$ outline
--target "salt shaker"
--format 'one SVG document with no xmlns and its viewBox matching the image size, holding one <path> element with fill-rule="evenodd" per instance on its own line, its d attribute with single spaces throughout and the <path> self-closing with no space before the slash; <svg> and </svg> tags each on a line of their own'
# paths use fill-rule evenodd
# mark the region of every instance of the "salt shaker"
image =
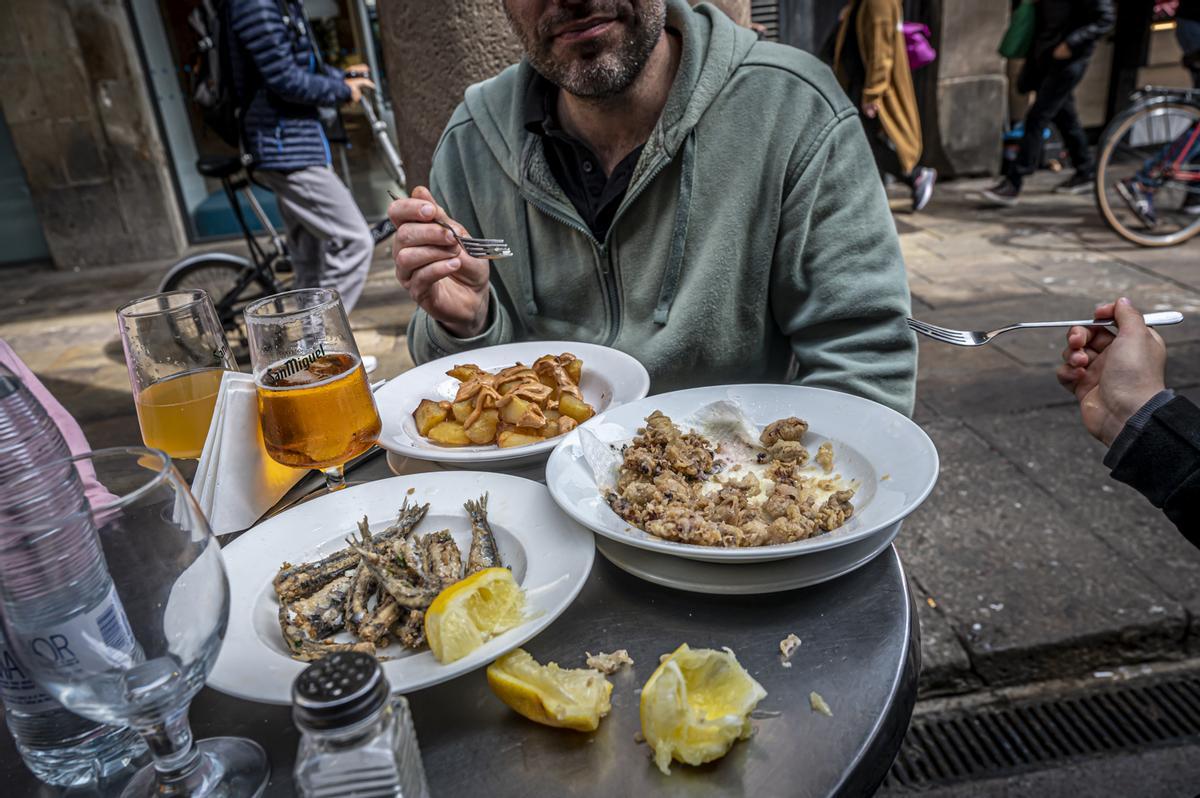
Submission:
<svg viewBox="0 0 1200 798">
<path fill-rule="evenodd" d="M 429 792 L 408 704 L 404 696 L 390 696 L 390 687 L 378 661 L 371 654 L 347 651 L 330 654 L 306 668 L 293 683 L 293 719 L 302 734 L 294 772 L 296 793 L 301 796 L 327 798 L 352 795 L 393 796 L 400 798 L 428 798 Z"/>
</svg>

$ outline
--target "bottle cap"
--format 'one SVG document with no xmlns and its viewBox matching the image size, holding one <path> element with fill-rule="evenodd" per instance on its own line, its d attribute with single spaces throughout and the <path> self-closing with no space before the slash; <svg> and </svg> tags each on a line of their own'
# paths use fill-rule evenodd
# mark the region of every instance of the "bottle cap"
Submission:
<svg viewBox="0 0 1200 798">
<path fill-rule="evenodd" d="M 292 691 L 294 721 L 300 728 L 320 731 L 348 726 L 367 718 L 381 709 L 386 702 L 390 688 L 379 664 L 374 656 L 362 652 L 344 651 L 329 654 L 306 668 L 295 680 Z"/>
</svg>

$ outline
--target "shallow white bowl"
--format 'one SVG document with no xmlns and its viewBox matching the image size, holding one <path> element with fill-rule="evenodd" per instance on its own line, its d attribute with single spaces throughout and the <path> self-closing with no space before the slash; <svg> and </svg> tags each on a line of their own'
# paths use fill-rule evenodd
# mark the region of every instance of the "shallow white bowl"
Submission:
<svg viewBox="0 0 1200 798">
<path fill-rule="evenodd" d="M 737 403 L 759 428 L 779 419 L 794 415 L 810 423 L 804 442 L 813 452 L 821 442 L 830 441 L 834 445 L 835 473 L 858 486 L 853 500 L 854 514 L 844 526 L 832 532 L 792 543 L 761 547 L 729 548 L 692 545 L 662 540 L 624 521 L 604 501 L 582 452 L 578 431 L 567 434 L 547 462 L 546 483 L 557 504 L 579 523 L 619 543 L 684 558 L 727 563 L 761 562 L 799 556 L 859 541 L 904 519 L 924 501 L 936 482 L 939 466 L 937 450 L 922 429 L 905 416 L 870 400 L 830 390 L 788 385 L 735 385 L 690 389 L 649 397 L 600 414 L 587 425 L 607 442 L 617 437 L 628 443 L 649 414 L 656 409 L 680 421 L 708 403 L 726 399 Z"/>
<path fill-rule="evenodd" d="M 432 505 L 417 530 L 420 535 L 448 527 L 465 556 L 471 542 L 470 524 L 463 508 L 464 501 L 489 493 L 489 518 L 502 558 L 526 593 L 527 619 L 523 624 L 493 639 L 461 660 L 441 665 L 427 649 L 416 653 L 395 643 L 380 652 L 396 658 L 382 664 L 393 691 L 406 692 L 437 684 L 485 665 L 533 637 L 557 618 L 570 605 L 588 577 L 594 558 L 594 538 L 589 532 L 565 517 L 539 483 L 507 475 L 464 471 L 396 477 L 355 486 L 303 503 L 254 527 L 222 550 L 230 585 L 230 618 L 219 658 L 206 684 L 241 699 L 288 705 L 293 680 L 308 665 L 289 657 L 277 619 L 278 601 L 271 582 L 284 560 L 297 564 L 317 559 L 346 546 L 344 539 L 357 531 L 356 521 L 365 514 L 376 532 L 392 522 L 409 489 L 414 489 L 409 500 Z"/>
<path fill-rule="evenodd" d="M 412 414 L 422 399 L 453 401 L 461 382 L 445 373 L 457 364 L 473 363 L 485 370 L 494 372 L 518 362 L 530 365 L 542 355 L 569 352 L 583 360 L 583 375 L 580 388 L 585 400 L 595 408 L 597 413 L 646 396 L 650 381 L 646 369 L 633 357 L 612 348 L 578 342 L 542 341 L 507 344 L 468 351 L 435 360 L 414 368 L 389 381 L 374 395 L 382 421 L 382 431 L 378 443 L 382 447 L 402 456 L 465 467 L 480 464 L 513 461 L 531 462 L 545 459 L 561 439 L 555 438 L 522 447 L 502 448 L 494 446 L 440 447 L 418 433 Z"/>
</svg>

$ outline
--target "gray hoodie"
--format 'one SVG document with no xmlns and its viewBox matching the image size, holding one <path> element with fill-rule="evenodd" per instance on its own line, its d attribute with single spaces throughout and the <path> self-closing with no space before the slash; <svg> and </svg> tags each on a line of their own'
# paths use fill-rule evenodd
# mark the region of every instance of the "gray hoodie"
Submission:
<svg viewBox="0 0 1200 798">
<path fill-rule="evenodd" d="M 523 99 L 533 71 L 524 61 L 467 90 L 437 146 L 430 178 L 434 197 L 473 234 L 507 239 L 516 256 L 493 263 L 488 327 L 477 337 L 459 340 L 421 310 L 409 324 L 409 350 L 417 363 L 460 351 L 518 340 L 576 340 L 613 346 L 639 359 L 650 372 L 653 393 L 700 385 L 789 381 L 854 393 L 912 413 L 917 349 L 905 321 L 911 304 L 893 220 L 856 112 L 824 65 L 797 49 L 761 41 L 707 4 L 692 10 L 684 0 L 668 0 L 667 27 L 682 37 L 682 57 L 671 93 L 603 242 L 594 238 L 551 174 L 540 138 L 523 128 Z"/>
</svg>

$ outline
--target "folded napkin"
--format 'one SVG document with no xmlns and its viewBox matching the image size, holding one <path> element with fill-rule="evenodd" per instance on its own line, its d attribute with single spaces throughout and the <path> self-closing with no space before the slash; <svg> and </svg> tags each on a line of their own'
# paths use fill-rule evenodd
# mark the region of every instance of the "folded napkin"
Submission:
<svg viewBox="0 0 1200 798">
<path fill-rule="evenodd" d="M 287 467 L 272 460 L 266 450 L 262 437 L 254 378 L 250 375 L 227 371 L 223 377 L 209 430 L 192 485 L 192 490 L 214 533 L 220 535 L 244 529 L 253 524 L 309 471 L 303 469 Z"/>
</svg>

